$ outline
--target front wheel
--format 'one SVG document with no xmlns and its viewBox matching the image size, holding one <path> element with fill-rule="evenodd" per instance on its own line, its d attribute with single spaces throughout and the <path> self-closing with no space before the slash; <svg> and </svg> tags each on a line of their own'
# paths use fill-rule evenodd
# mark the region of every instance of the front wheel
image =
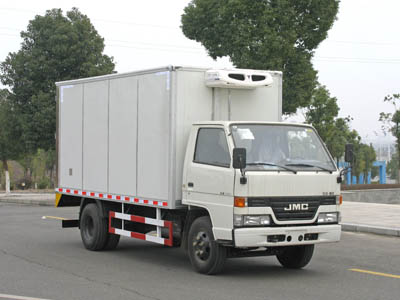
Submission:
<svg viewBox="0 0 400 300">
<path fill-rule="evenodd" d="M 277 258 L 283 267 L 288 268 L 295 269 L 299 269 L 304 267 L 310 262 L 313 255 L 314 249 L 314 245 L 305 245 L 303 246 L 290 246 L 285 248 L 281 253 L 277 255 Z"/>
<path fill-rule="evenodd" d="M 196 219 L 192 224 L 189 231 L 188 240 L 188 253 L 192 265 L 197 272 L 210 275 L 218 273 L 222 271 L 226 258 L 226 248 L 220 245 L 215 241 L 212 230 L 212 226 L 210 218 L 207 215 Z"/>
</svg>

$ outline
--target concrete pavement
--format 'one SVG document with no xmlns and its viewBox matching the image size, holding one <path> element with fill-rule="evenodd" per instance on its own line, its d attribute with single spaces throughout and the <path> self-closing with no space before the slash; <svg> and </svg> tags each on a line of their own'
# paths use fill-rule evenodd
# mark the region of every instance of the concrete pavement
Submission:
<svg viewBox="0 0 400 300">
<path fill-rule="evenodd" d="M 341 207 L 342 215 L 342 229 L 346 231 L 363 232 L 394 236 L 400 237 L 400 205 L 390 204 L 367 203 L 361 202 L 346 202 L 344 201 Z"/>
<path fill-rule="evenodd" d="M 342 228 L 344 231 L 363 232 L 400 237 L 400 204 L 384 204 L 344 201 L 341 207 L 342 215 Z M 4 202 L 13 203 L 33 205 L 53 206 L 55 197 L 53 193 L 12 193 L 6 196 L 4 193 L 0 193 L 0 202 Z"/>
<path fill-rule="evenodd" d="M 376 189 L 354 190 L 345 190 L 341 192 L 343 197 L 343 201 L 350 202 L 362 202 L 388 204 L 400 204 L 400 188 L 393 188 L 389 189 Z"/>
</svg>

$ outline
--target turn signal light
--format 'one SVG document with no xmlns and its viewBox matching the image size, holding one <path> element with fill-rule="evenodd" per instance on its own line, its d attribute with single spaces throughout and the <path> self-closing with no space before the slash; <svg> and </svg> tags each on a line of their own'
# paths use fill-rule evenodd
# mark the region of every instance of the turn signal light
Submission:
<svg viewBox="0 0 400 300">
<path fill-rule="evenodd" d="M 343 200 L 343 196 L 341 195 L 337 196 L 336 197 L 336 204 L 341 205 L 342 205 Z"/>
<path fill-rule="evenodd" d="M 234 200 L 234 207 L 246 207 L 247 205 L 247 199 L 243 197 L 235 197 Z"/>
</svg>

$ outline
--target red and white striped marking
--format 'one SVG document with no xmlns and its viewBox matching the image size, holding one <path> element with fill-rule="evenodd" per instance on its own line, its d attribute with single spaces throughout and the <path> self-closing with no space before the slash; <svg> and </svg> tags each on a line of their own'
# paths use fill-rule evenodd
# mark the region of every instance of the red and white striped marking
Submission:
<svg viewBox="0 0 400 300">
<path fill-rule="evenodd" d="M 145 217 L 127 214 L 120 213 L 111 211 L 109 213 L 109 232 L 111 233 L 125 236 L 135 238 L 169 246 L 173 246 L 173 231 L 172 222 L 170 221 L 159 220 Z M 147 234 L 139 233 L 125 230 L 112 227 L 111 225 L 111 221 L 113 218 L 118 219 L 147 224 L 149 224 L 161 227 L 167 227 L 169 230 L 169 238 L 167 239 Z"/>
<path fill-rule="evenodd" d="M 136 197 L 121 195 L 103 193 L 86 191 L 74 189 L 57 188 L 56 191 L 57 192 L 70 195 L 80 196 L 84 196 L 102 199 L 107 200 L 112 200 L 119 201 L 125 203 L 142 204 L 151 206 L 162 207 L 167 207 L 168 203 L 165 201 L 157 201 L 153 200 L 141 199 Z"/>
</svg>

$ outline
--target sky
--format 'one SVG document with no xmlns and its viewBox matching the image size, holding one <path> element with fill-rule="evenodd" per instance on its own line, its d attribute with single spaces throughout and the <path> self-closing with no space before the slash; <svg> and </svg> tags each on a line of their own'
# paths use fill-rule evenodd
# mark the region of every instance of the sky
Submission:
<svg viewBox="0 0 400 300">
<path fill-rule="evenodd" d="M 341 117 L 351 116 L 353 120 L 350 127 L 357 130 L 365 142 L 393 140 L 382 132 L 379 117 L 380 111 L 393 112 L 394 107 L 382 101 L 387 94 L 400 93 L 400 38 L 398 20 L 398 14 L 400 10 L 400 1 L 395 0 L 372 1 L 358 0 L 342 0 L 336 22 L 328 33 L 328 38 L 322 42 L 315 52 L 313 63 L 318 73 L 319 82 L 327 87 L 333 97 L 337 98 Z M 61 8 L 64 12 L 75 7 L 88 16 L 101 36 L 105 39 L 105 54 L 113 56 L 118 73 L 169 65 L 194 66 L 216 68 L 228 68 L 233 66 L 227 57 L 213 61 L 201 45 L 186 38 L 182 33 L 180 27 L 180 20 L 184 7 L 191 1 L 187 0 L 167 1 L 163 0 L 101 1 L 82 0 L 78 1 L 68 0 L 55 1 L 41 0 L 0 1 L 0 61 L 4 61 L 9 52 L 19 51 L 21 40 L 19 33 L 27 27 L 29 20 L 51 8 Z M 296 116 L 292 116 L 289 120 L 304 121 L 301 112 Z"/>
</svg>

